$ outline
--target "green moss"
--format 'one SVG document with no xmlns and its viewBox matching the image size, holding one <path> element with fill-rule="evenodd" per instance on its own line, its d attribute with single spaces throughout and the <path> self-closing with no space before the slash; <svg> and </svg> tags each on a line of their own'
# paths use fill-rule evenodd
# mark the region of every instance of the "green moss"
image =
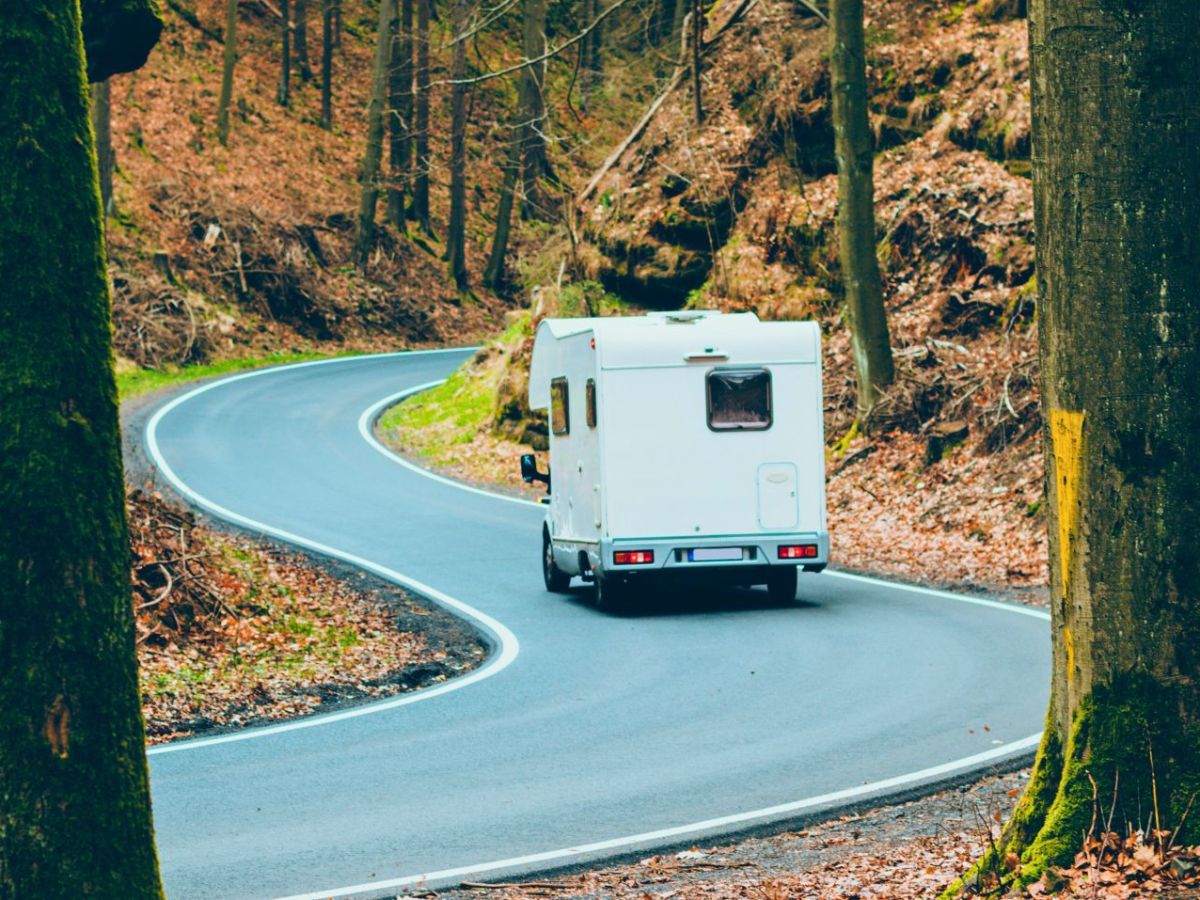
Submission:
<svg viewBox="0 0 1200 900">
<path fill-rule="evenodd" d="M 1140 672 L 1124 672 L 1080 701 L 1065 748 L 1061 747 L 1053 721 L 1048 721 L 1031 780 L 1000 841 L 966 874 L 942 895 L 949 898 L 965 891 L 1000 890 L 1031 884 L 1053 867 L 1069 865 L 1079 849 L 1084 835 L 1103 828 L 1110 814 L 1114 831 L 1130 827 L 1150 833 L 1154 829 L 1179 830 L 1176 844 L 1191 844 L 1200 838 L 1200 828 L 1184 816 L 1200 789 L 1200 730 L 1181 721 L 1182 689 Z M 1010 872 L 1006 864 L 1011 853 L 1020 857 L 1020 871 Z"/>
</svg>

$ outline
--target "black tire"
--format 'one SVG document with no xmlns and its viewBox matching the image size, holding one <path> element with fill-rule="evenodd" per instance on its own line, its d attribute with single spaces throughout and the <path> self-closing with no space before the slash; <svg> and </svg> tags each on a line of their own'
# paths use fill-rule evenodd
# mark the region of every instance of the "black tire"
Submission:
<svg viewBox="0 0 1200 900">
<path fill-rule="evenodd" d="M 774 604 L 783 605 L 795 602 L 798 584 L 797 567 L 793 566 L 772 567 L 768 575 L 767 588 L 769 600 Z"/>
<path fill-rule="evenodd" d="M 564 593 L 569 589 L 571 576 L 559 569 L 553 558 L 552 547 L 548 532 L 543 530 L 542 568 L 545 586 L 548 591 L 555 593 Z"/>
<path fill-rule="evenodd" d="M 621 614 L 628 610 L 629 585 L 624 577 L 616 575 L 604 575 L 597 573 L 593 586 L 594 596 L 594 604 L 598 610 L 614 614 Z"/>
</svg>

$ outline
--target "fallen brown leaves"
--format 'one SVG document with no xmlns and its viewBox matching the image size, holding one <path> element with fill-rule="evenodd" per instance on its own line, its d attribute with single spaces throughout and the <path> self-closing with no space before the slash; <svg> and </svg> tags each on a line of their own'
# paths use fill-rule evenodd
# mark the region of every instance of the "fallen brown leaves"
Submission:
<svg viewBox="0 0 1200 900">
<path fill-rule="evenodd" d="M 1146 833 L 1138 830 L 1123 838 L 1113 831 L 1087 837 L 1071 868 L 1053 869 L 1028 888 L 1028 896 L 1035 898 L 1060 897 L 1092 897 L 1098 900 L 1117 900 L 1166 894 L 1175 897 L 1200 895 L 1200 847 L 1173 847 L 1174 834 L 1167 830 Z"/>
<path fill-rule="evenodd" d="M 309 713 L 330 702 L 382 696 L 438 682 L 478 663 L 484 649 L 471 643 L 455 649 L 431 648 L 420 631 L 401 627 L 401 621 L 421 614 L 398 589 L 390 596 L 356 587 L 317 568 L 297 554 L 283 552 L 262 543 L 217 533 L 199 525 L 191 514 L 171 507 L 156 496 L 134 490 L 129 497 L 133 587 L 143 706 L 150 742 L 157 742 L 199 731 Z"/>
</svg>

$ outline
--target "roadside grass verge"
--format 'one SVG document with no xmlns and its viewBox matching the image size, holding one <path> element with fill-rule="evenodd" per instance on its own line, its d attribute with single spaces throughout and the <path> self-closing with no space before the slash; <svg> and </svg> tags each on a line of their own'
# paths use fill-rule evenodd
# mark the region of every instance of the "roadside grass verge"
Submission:
<svg viewBox="0 0 1200 900">
<path fill-rule="evenodd" d="M 128 360 L 118 360 L 116 374 L 119 398 L 124 401 L 164 388 L 212 376 L 231 374 L 246 370 L 281 364 L 358 355 L 356 351 L 339 353 L 305 352 L 282 352 L 265 355 L 221 360 L 217 362 L 185 366 L 171 364 L 159 369 L 140 368 Z"/>
</svg>

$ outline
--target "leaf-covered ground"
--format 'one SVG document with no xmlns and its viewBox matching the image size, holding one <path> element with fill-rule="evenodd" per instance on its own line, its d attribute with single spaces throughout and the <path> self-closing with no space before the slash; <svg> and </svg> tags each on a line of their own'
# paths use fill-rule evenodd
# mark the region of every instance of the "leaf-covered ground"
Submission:
<svg viewBox="0 0 1200 900">
<path fill-rule="evenodd" d="M 312 713 L 340 703 L 380 697 L 437 683 L 477 666 L 487 651 L 474 635 L 396 588 L 345 573 L 333 573 L 295 552 L 287 552 L 262 542 L 215 531 L 154 495 L 133 490 L 129 498 L 133 558 L 132 569 L 142 696 L 149 740 L 154 743 L 192 734 Z"/>
</svg>

